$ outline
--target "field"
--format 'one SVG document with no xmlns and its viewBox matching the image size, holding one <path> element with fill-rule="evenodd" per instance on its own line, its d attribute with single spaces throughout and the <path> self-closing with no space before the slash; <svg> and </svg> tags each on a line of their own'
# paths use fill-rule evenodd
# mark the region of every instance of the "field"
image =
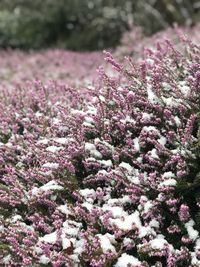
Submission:
<svg viewBox="0 0 200 267">
<path fill-rule="evenodd" d="M 58 49 L 23 52 L 19 50 L 4 50 L 0 52 L 0 238 L 0 266 L 5 266 L 102 267 L 200 267 L 200 177 L 199 154 L 200 70 L 199 23 L 191 29 L 187 28 L 168 29 L 149 37 L 143 37 L 141 30 L 137 28 L 123 36 L 121 43 L 116 49 L 102 52 L 72 52 Z"/>
</svg>

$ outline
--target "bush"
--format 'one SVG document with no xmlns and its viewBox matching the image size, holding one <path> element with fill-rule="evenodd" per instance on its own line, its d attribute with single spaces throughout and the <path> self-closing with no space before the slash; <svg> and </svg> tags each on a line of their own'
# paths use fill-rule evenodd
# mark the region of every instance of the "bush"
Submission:
<svg viewBox="0 0 200 267">
<path fill-rule="evenodd" d="M 178 27 L 176 26 L 167 28 L 167 29 L 156 33 L 151 36 L 145 36 L 144 31 L 141 27 L 133 27 L 131 31 L 128 31 L 123 34 L 121 40 L 120 39 L 120 44 L 115 50 L 115 56 L 120 59 L 124 59 L 124 56 L 130 56 L 135 58 L 133 59 L 138 59 L 142 57 L 145 47 L 152 48 L 155 46 L 158 41 L 161 43 L 165 42 L 167 39 L 172 41 L 176 49 L 178 49 L 182 50 L 183 48 L 182 43 L 181 45 L 179 36 L 181 35 L 185 35 L 195 43 L 199 43 L 200 39 L 199 33 L 200 31 L 200 23 L 197 23 L 195 26 L 191 27 L 186 26 L 182 27 Z"/>
<path fill-rule="evenodd" d="M 107 46 L 113 46 L 118 40 L 121 32 L 127 28 L 126 13 L 126 7 L 122 11 L 122 2 L 115 7 L 108 0 L 108 4 L 102 4 L 101 1 L 69 1 L 60 0 L 56 2 L 51 0 L 43 1 L 15 1 L 11 2 L 2 3 L 2 10 L 0 16 L 1 46 L 5 47 L 7 46 L 25 48 L 37 48 L 55 45 L 75 50 L 93 50 Z M 109 38 L 111 33 L 113 38 Z"/>
<path fill-rule="evenodd" d="M 146 1 L 114 0 L 59 0 L 55 2 L 54 0 L 37 1 L 25 0 L 16 0 L 10 1 L 2 0 L 0 4 L 0 47 L 15 47 L 28 49 L 52 46 L 58 46 L 76 50 L 92 50 L 101 49 L 107 47 L 115 46 L 118 42 L 122 33 L 130 28 L 133 23 L 142 27 L 147 35 L 149 35 L 174 23 L 190 25 L 195 24 L 199 16 L 199 8 L 197 0 L 190 0 L 179 1 L 163 0 L 159 1 L 151 0 Z"/>
<path fill-rule="evenodd" d="M 1 264 L 11 266 L 15 265 L 26 266 L 111 266 L 119 267 L 131 265 L 135 267 L 156 266 L 189 266 L 196 267 L 200 265 L 199 212 L 199 167 L 195 150 L 197 139 L 197 113 L 199 109 L 200 68 L 199 48 L 190 42 L 185 40 L 183 55 L 168 42 L 153 51 L 148 48 L 144 60 L 134 64 L 130 59 L 123 65 L 116 62 L 110 53 L 105 53 L 106 61 L 110 63 L 116 72 L 115 76 L 109 77 L 101 67 L 99 71 L 99 82 L 97 88 L 74 90 L 53 82 L 45 86 L 37 81 L 26 86 L 22 83 L 16 88 L 5 88 L 1 90 L 0 153 L 1 174 L 0 178 L 1 238 Z"/>
</svg>

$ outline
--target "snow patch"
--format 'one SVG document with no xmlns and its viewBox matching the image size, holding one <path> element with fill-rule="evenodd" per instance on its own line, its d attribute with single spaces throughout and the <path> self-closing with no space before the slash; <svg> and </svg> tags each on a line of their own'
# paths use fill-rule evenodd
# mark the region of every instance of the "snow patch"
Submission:
<svg viewBox="0 0 200 267">
<path fill-rule="evenodd" d="M 179 117 L 177 116 L 175 116 L 174 119 L 175 122 L 177 127 L 180 127 L 181 125 L 181 121 Z"/>
<path fill-rule="evenodd" d="M 164 248 L 164 245 L 168 244 L 166 240 L 165 240 L 163 235 L 159 234 L 158 236 L 157 234 L 157 237 L 149 242 L 152 248 L 156 250 L 160 250 Z"/>
<path fill-rule="evenodd" d="M 63 249 L 66 249 L 71 246 L 71 242 L 70 239 L 63 237 L 63 235 L 61 236 L 62 240 L 62 245 Z"/>
<path fill-rule="evenodd" d="M 136 258 L 132 256 L 127 254 L 128 253 L 123 253 L 118 259 L 117 264 L 116 262 L 115 267 L 128 267 L 130 265 L 132 267 L 141 265 L 141 262 Z"/>
<path fill-rule="evenodd" d="M 150 153 L 151 157 L 155 159 L 159 159 L 159 157 L 157 153 L 157 150 L 155 148 L 151 150 Z"/>
<path fill-rule="evenodd" d="M 179 84 L 180 84 L 179 87 L 180 90 L 183 95 L 186 96 L 190 93 L 190 88 L 186 83 L 186 81 L 180 81 Z"/>
<path fill-rule="evenodd" d="M 121 162 L 119 165 L 119 167 L 125 169 L 130 173 L 133 171 L 133 167 L 128 163 L 124 162 Z"/>
<path fill-rule="evenodd" d="M 44 236 L 38 239 L 41 241 L 45 242 L 46 243 L 55 244 L 57 240 L 57 233 L 55 230 L 55 232 L 48 234 L 47 234 Z"/>
<path fill-rule="evenodd" d="M 57 207 L 58 210 L 62 212 L 62 213 L 67 215 L 71 214 L 71 212 L 68 207 L 66 203 L 65 205 L 61 205 Z"/>
<path fill-rule="evenodd" d="M 83 126 L 92 128 L 96 127 L 94 125 L 90 123 L 85 121 L 84 123 L 83 121 Z"/>
<path fill-rule="evenodd" d="M 10 263 L 11 259 L 11 255 L 9 254 L 3 258 L 3 263 L 6 265 Z"/>
<path fill-rule="evenodd" d="M 49 140 L 50 139 L 43 138 L 45 139 L 42 139 L 38 141 L 37 140 L 37 144 L 48 144 Z"/>
<path fill-rule="evenodd" d="M 98 162 L 102 165 L 107 168 L 114 166 L 113 165 L 111 160 L 99 160 Z"/>
<path fill-rule="evenodd" d="M 22 219 L 22 216 L 20 215 L 16 215 L 12 217 L 11 222 L 13 223 L 17 222 L 17 221 Z"/>
<path fill-rule="evenodd" d="M 170 172 L 166 172 L 161 176 L 164 178 L 174 178 L 175 176 L 175 174 L 173 172 L 169 171 Z"/>
<path fill-rule="evenodd" d="M 52 190 L 60 190 L 64 189 L 62 186 L 58 185 L 56 181 L 53 180 L 40 187 L 41 190 L 47 192 L 45 191 Z"/>
<path fill-rule="evenodd" d="M 164 146 L 165 146 L 166 142 L 167 144 L 167 139 L 163 136 L 162 136 L 157 140 L 158 142 L 158 143 Z"/>
<path fill-rule="evenodd" d="M 155 104 L 159 103 L 159 99 L 158 98 L 151 89 L 149 85 L 147 89 L 147 93 L 148 99 L 151 104 Z"/>
<path fill-rule="evenodd" d="M 91 198 L 90 197 L 95 198 L 96 196 L 95 190 L 94 189 L 90 189 L 86 188 L 86 189 L 79 190 L 79 192 L 81 195 L 82 196 L 86 198 L 89 198 L 87 197 Z"/>
<path fill-rule="evenodd" d="M 48 162 L 42 165 L 43 168 L 56 169 L 60 166 L 59 165 L 58 163 L 54 163 Z"/>
<path fill-rule="evenodd" d="M 54 138 L 53 140 L 57 143 L 58 143 L 63 145 L 67 143 L 67 138 Z"/>
<path fill-rule="evenodd" d="M 125 231 L 129 231 L 135 228 L 135 227 L 138 229 L 139 233 L 139 237 L 141 238 L 145 236 L 152 231 L 150 227 L 143 227 L 141 223 L 141 221 L 139 217 L 139 212 L 136 210 L 134 213 L 130 214 L 130 215 L 125 212 L 122 213 L 120 218 L 112 219 L 110 219 L 110 221 L 111 225 L 115 225 L 116 226 L 121 230 Z"/>
<path fill-rule="evenodd" d="M 39 263 L 44 264 L 48 264 L 50 261 L 50 259 L 44 255 L 42 255 L 39 260 Z"/>
<path fill-rule="evenodd" d="M 177 182 L 175 179 L 169 179 L 167 180 L 166 180 L 160 183 L 161 188 L 163 186 L 176 186 Z"/>
<path fill-rule="evenodd" d="M 37 195 L 39 193 L 43 191 L 46 192 L 50 190 L 63 190 L 64 188 L 62 186 L 58 185 L 56 181 L 53 180 L 49 182 L 38 188 L 34 187 L 31 192 L 32 192 L 32 195 Z"/>
<path fill-rule="evenodd" d="M 95 145 L 91 143 L 86 142 L 85 145 L 85 150 L 90 153 L 90 155 L 94 157 L 94 158 L 98 158 L 100 159 L 102 158 L 102 154 L 98 151 L 96 149 Z"/>
<path fill-rule="evenodd" d="M 110 251 L 114 253 L 116 253 L 115 247 L 110 243 L 112 242 L 116 242 L 113 236 L 112 235 L 107 233 L 108 234 L 103 235 L 101 234 L 97 234 L 98 239 L 99 237 L 101 247 L 103 251 L 103 253 L 105 253 L 109 251 Z"/>
<path fill-rule="evenodd" d="M 187 230 L 189 238 L 193 241 L 194 241 L 198 238 L 199 234 L 199 232 L 193 228 L 194 224 L 195 224 L 193 220 L 191 219 L 190 221 L 185 224 L 185 226 Z"/>
<path fill-rule="evenodd" d="M 125 124 L 127 123 L 131 123 L 135 124 L 137 122 L 128 115 L 124 118 L 126 119 L 122 119 L 119 121 Z"/>
<path fill-rule="evenodd" d="M 134 147 L 136 151 L 140 151 L 140 149 L 139 138 L 137 137 L 133 139 L 134 145 Z"/>
<path fill-rule="evenodd" d="M 46 148 L 46 151 L 53 153 L 56 153 L 63 149 L 63 147 L 51 146 L 50 146 Z"/>
<path fill-rule="evenodd" d="M 146 120 L 150 120 L 151 119 L 151 115 L 149 113 L 143 112 L 142 115 L 142 119 Z"/>
<path fill-rule="evenodd" d="M 157 130 L 155 126 L 144 126 L 143 129 L 143 131 L 148 132 L 153 131 L 158 132 L 158 128 Z"/>
</svg>

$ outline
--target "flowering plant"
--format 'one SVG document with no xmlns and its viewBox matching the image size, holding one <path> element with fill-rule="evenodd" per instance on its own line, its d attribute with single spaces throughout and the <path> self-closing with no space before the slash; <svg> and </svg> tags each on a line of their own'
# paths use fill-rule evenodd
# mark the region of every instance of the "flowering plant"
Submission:
<svg viewBox="0 0 200 267">
<path fill-rule="evenodd" d="M 96 87 L 73 90 L 62 84 L 52 82 L 45 86 L 40 82 L 20 84 L 14 89 L 1 90 L 0 115 L 0 153 L 1 175 L 0 179 L 1 237 L 1 264 L 7 266 L 84 266 L 101 267 L 105 266 L 126 267 L 169 266 L 167 267 L 184 266 L 198 267 L 200 263 L 199 210 L 199 167 L 197 163 L 198 157 L 195 148 L 197 140 L 197 115 L 199 108 L 200 72 L 200 60 L 199 47 L 188 40 L 184 40 L 184 53 L 177 51 L 169 41 L 153 50 L 147 49 L 143 60 L 135 64 L 129 57 L 124 64 L 116 62 L 109 52 L 105 52 L 106 61 L 114 68 L 113 75 L 107 75 L 103 68 L 99 68 L 99 81 Z"/>
</svg>

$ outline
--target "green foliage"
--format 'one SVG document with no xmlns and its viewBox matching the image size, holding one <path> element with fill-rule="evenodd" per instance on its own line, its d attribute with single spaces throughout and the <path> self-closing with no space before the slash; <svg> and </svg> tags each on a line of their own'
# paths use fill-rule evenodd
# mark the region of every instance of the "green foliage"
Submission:
<svg viewBox="0 0 200 267">
<path fill-rule="evenodd" d="M 126 0 L 53 0 L 46 0 L 42 1 L 38 0 L 1 0 L 0 5 L 0 47 L 6 47 L 23 48 L 27 49 L 32 48 L 34 49 L 49 46 L 57 46 L 75 50 L 90 50 L 99 49 L 116 45 L 120 38 L 121 33 L 130 28 L 134 24 L 142 26 L 146 34 L 151 34 L 168 26 L 174 22 L 181 24 L 194 24 L 197 20 L 199 16 L 199 8 L 197 0 L 184 0 L 180 1 L 166 0 L 138 0 L 134 1 Z"/>
</svg>

